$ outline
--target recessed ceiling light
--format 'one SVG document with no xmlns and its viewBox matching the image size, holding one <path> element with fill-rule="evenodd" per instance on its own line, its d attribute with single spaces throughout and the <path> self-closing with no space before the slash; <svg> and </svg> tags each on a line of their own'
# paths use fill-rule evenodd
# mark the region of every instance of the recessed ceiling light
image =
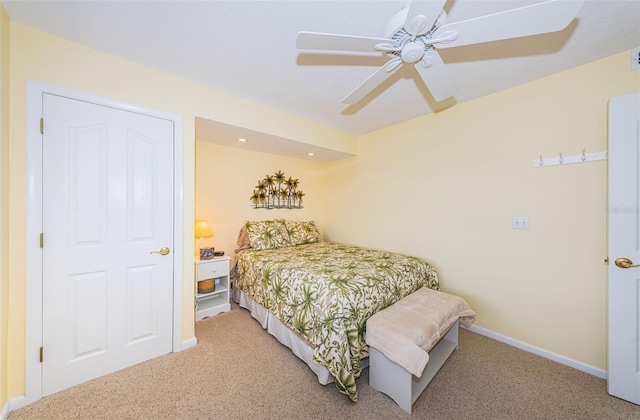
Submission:
<svg viewBox="0 0 640 420">
<path fill-rule="evenodd" d="M 313 156 L 316 154 L 312 152 L 308 152 L 307 155 L 309 156 Z"/>
<path fill-rule="evenodd" d="M 241 142 L 245 142 L 248 141 L 244 138 L 238 138 L 238 141 Z"/>
</svg>

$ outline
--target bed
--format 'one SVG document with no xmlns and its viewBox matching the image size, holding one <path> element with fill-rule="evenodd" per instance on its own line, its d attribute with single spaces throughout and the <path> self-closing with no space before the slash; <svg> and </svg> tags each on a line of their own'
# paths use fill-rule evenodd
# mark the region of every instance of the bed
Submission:
<svg viewBox="0 0 640 420">
<path fill-rule="evenodd" d="M 234 299 L 242 306 L 248 308 L 267 330 L 288 346 L 318 374 L 320 382 L 326 383 L 319 372 L 326 368 L 337 388 L 353 401 L 357 401 L 356 379 L 361 375 L 362 360 L 368 357 L 369 349 L 365 342 L 366 321 L 369 317 L 422 287 L 439 288 L 436 272 L 428 263 L 415 257 L 348 245 L 322 241 L 314 222 L 299 222 L 280 219 L 245 223 L 239 234 L 236 267 L 234 271 Z"/>
</svg>

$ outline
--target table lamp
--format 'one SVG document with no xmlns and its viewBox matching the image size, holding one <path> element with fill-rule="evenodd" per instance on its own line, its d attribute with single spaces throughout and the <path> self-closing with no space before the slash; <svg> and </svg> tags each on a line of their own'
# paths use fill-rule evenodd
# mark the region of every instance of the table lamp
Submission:
<svg viewBox="0 0 640 420">
<path fill-rule="evenodd" d="M 195 223 L 195 237 L 200 239 L 200 258 L 203 259 L 211 259 L 209 258 L 203 258 L 204 242 L 204 238 L 214 237 L 214 235 L 211 228 L 206 220 L 197 220 Z M 205 252 L 205 255 L 209 255 L 208 248 Z M 213 254 L 213 248 L 211 248 L 209 253 Z M 214 256 L 211 254 L 211 258 Z"/>
</svg>

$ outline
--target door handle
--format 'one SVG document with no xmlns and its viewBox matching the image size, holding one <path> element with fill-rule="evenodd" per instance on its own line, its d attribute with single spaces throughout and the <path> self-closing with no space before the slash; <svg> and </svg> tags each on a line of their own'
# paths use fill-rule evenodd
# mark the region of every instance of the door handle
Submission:
<svg viewBox="0 0 640 420">
<path fill-rule="evenodd" d="M 158 251 L 152 251 L 150 252 L 151 254 L 156 253 L 160 254 L 164 256 L 164 255 L 168 255 L 170 253 L 170 249 L 167 247 L 163 247 Z"/>
<path fill-rule="evenodd" d="M 640 264 L 636 264 L 634 265 L 632 261 L 630 259 L 626 258 L 619 258 L 615 260 L 615 265 L 621 268 L 627 269 L 628 268 L 636 267 L 640 267 Z"/>
</svg>

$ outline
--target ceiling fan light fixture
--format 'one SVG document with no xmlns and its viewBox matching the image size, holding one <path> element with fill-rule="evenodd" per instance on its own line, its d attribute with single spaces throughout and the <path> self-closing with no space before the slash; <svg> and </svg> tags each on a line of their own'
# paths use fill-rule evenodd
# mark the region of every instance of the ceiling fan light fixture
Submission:
<svg viewBox="0 0 640 420">
<path fill-rule="evenodd" d="M 404 45 L 401 51 L 401 57 L 404 62 L 413 63 L 417 62 L 423 57 L 425 50 L 425 45 L 420 41 L 410 41 Z"/>
</svg>

